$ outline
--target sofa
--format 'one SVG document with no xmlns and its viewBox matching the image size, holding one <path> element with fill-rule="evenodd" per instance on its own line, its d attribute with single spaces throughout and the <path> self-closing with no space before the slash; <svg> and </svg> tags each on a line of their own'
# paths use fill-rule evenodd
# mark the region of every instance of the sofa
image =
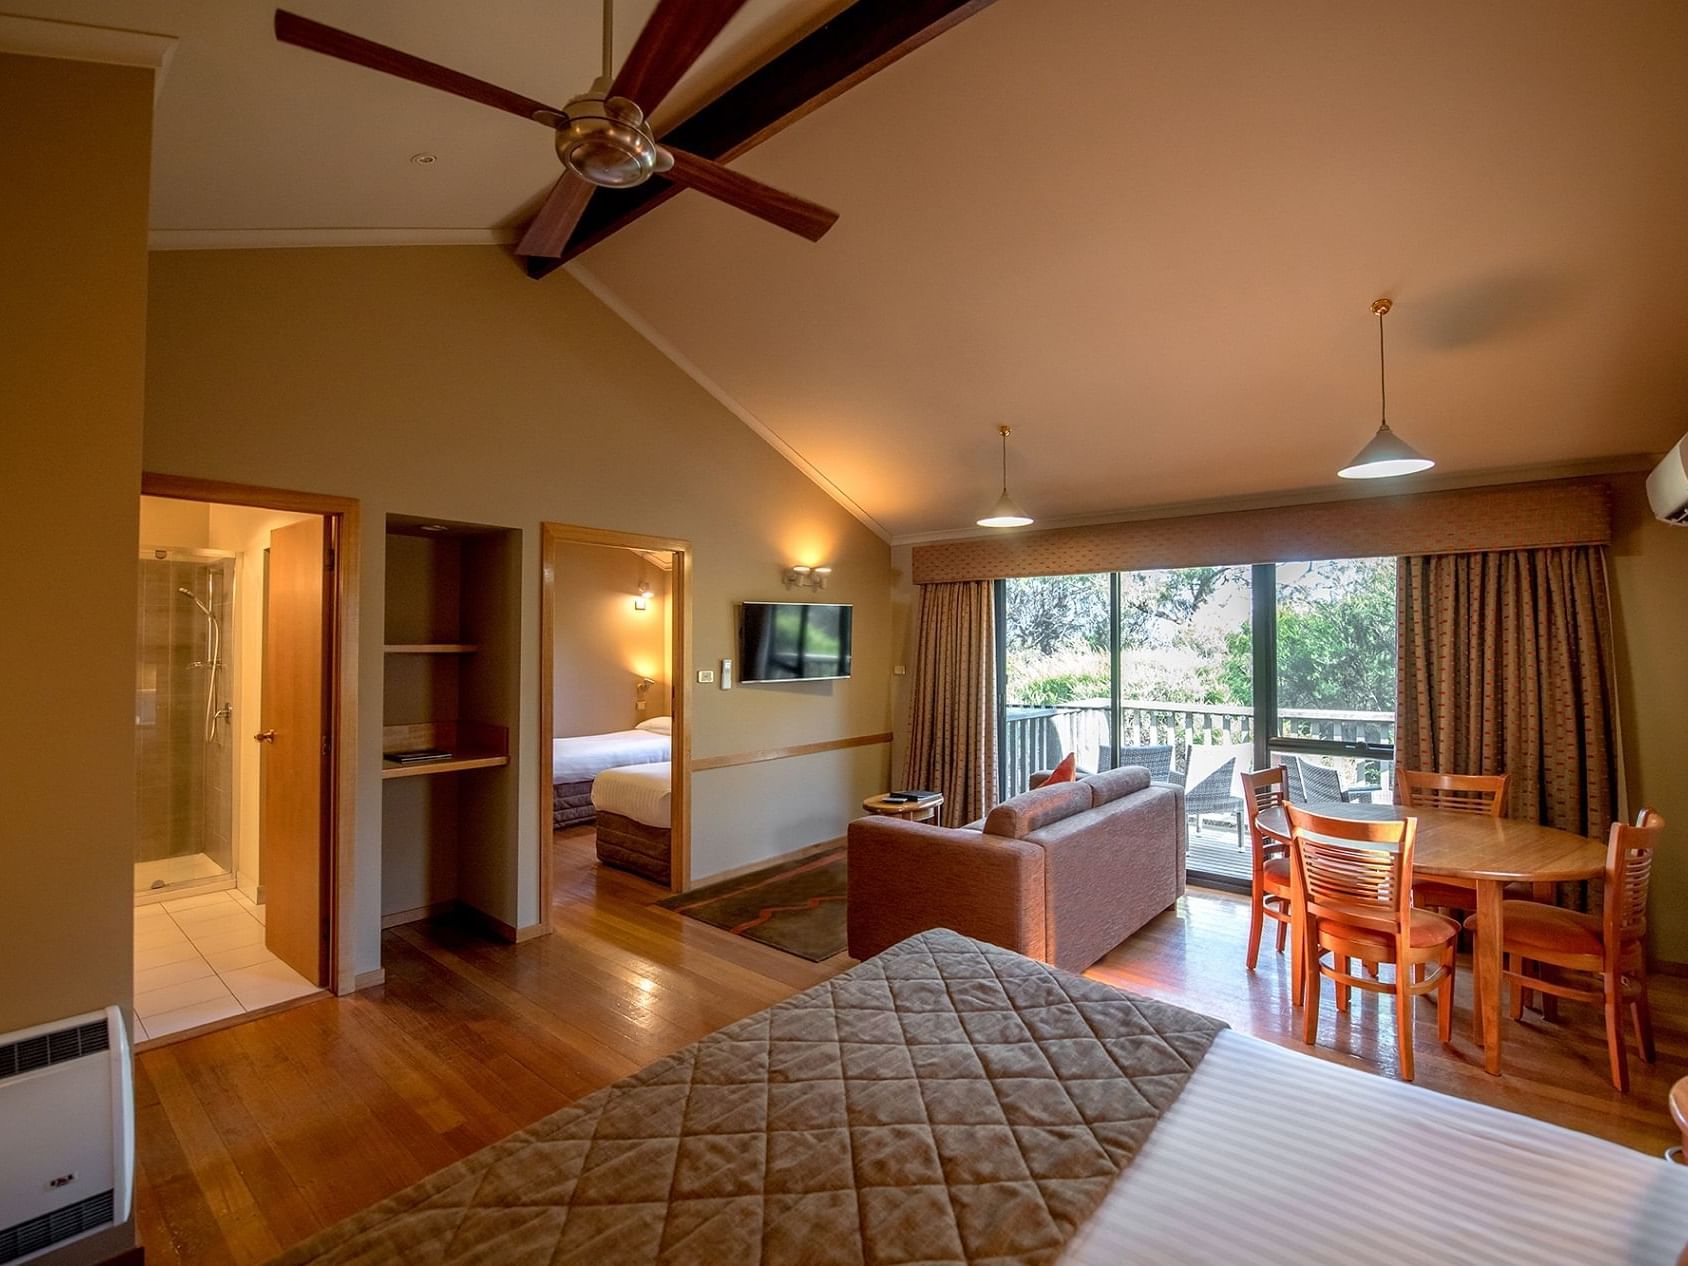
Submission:
<svg viewBox="0 0 1688 1266">
<path fill-rule="evenodd" d="M 858 819 L 848 827 L 848 942 L 850 955 L 862 960 L 922 931 L 942 926 L 1075 972 L 1088 967 L 1177 900 L 1184 890 L 1186 821 L 1182 789 L 1152 781 L 1143 767 L 1125 767 L 1033 789 L 1000 804 L 976 827 L 948 828 L 887 817 Z"/>
</svg>

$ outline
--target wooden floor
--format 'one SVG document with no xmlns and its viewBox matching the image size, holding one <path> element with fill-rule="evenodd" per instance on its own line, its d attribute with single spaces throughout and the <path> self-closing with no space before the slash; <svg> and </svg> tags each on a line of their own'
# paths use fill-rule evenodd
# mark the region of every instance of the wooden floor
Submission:
<svg viewBox="0 0 1688 1266">
<path fill-rule="evenodd" d="M 342 999 L 328 999 L 142 1054 L 137 1058 L 138 1225 L 149 1263 L 258 1263 L 311 1233 L 674 1049 L 850 965 L 845 957 L 814 965 L 651 906 L 661 889 L 593 864 L 589 830 L 559 834 L 552 935 L 517 946 L 495 944 L 446 922 L 415 924 L 383 934 L 386 986 Z M 1688 1073 L 1688 980 L 1653 981 L 1660 1064 L 1634 1067 L 1634 1091 L 1620 1097 L 1607 1085 L 1599 1015 L 1566 1005 L 1561 1026 L 1508 1023 L 1507 1074 L 1488 1078 L 1469 1038 L 1468 983 L 1462 972 L 1455 1045 L 1438 1045 L 1428 1003 L 1416 1031 L 1419 1084 L 1538 1116 L 1657 1153 L 1673 1139 L 1663 1100 L 1670 1083 Z M 1195 892 L 1096 966 L 1092 976 L 1223 1017 L 1239 1029 L 1301 1050 L 1299 1016 L 1288 1006 L 1286 965 L 1267 950 L 1253 976 L 1242 968 L 1247 906 L 1228 894 Z M 1359 997 L 1347 1018 L 1327 1007 L 1319 1055 L 1391 1072 L 1395 1039 L 1389 1008 Z"/>
</svg>

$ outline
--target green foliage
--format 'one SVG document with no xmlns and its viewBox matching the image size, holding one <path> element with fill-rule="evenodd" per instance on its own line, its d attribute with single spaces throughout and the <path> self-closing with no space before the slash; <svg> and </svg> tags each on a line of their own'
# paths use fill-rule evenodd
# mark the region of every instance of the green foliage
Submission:
<svg viewBox="0 0 1688 1266">
<path fill-rule="evenodd" d="M 1395 706 L 1395 578 L 1393 564 L 1368 560 L 1319 562 L 1297 583 L 1280 587 L 1277 625 L 1278 707 L 1388 712 Z M 1244 705 L 1252 702 L 1252 630 L 1247 625 L 1227 636 L 1221 675 L 1229 699 Z"/>
<path fill-rule="evenodd" d="M 1106 662 L 1097 669 L 1043 672 L 1037 675 L 1022 676 L 1017 680 L 1010 674 L 1009 699 L 1011 706 L 1047 707 L 1064 705 L 1082 700 L 1107 699 L 1109 692 Z"/>
<path fill-rule="evenodd" d="M 1168 630 L 1191 632 L 1187 627 L 1197 613 L 1224 584 L 1247 584 L 1247 569 L 1239 567 L 1197 567 L 1158 571 L 1123 573 L 1122 578 L 1121 613 L 1121 646 L 1126 651 L 1148 647 L 1169 636 Z"/>
<path fill-rule="evenodd" d="M 1021 652 L 1045 658 L 1080 649 L 1099 651 L 1106 657 L 1109 628 L 1109 586 L 1107 574 L 1037 577 L 1010 581 L 1006 607 L 1007 637 L 1011 655 Z"/>
<path fill-rule="evenodd" d="M 1317 562 L 1280 588 L 1278 622 L 1279 706 L 1369 711 L 1393 710 L 1395 658 L 1394 566 L 1389 559 Z M 1247 621 L 1227 633 L 1196 616 L 1221 593 L 1248 583 L 1247 568 L 1201 567 L 1121 574 L 1122 697 L 1249 706 L 1253 697 L 1252 631 Z M 1008 638 L 1008 702 L 1012 705 L 1057 706 L 1087 699 L 1105 699 L 1109 694 L 1108 578 L 1107 574 L 1010 580 L 1005 614 Z"/>
</svg>

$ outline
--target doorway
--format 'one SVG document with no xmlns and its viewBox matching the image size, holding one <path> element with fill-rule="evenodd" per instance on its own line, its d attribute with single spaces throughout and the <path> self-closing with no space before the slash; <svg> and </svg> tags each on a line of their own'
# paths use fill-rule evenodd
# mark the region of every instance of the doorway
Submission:
<svg viewBox="0 0 1688 1266">
<path fill-rule="evenodd" d="M 343 724 L 340 690 L 346 621 L 343 562 L 347 507 L 286 494 L 147 476 L 140 501 L 136 665 L 135 1036 L 143 1043 L 205 1030 L 308 998 L 336 985 L 335 853 L 341 837 Z"/>
<path fill-rule="evenodd" d="M 680 892 L 690 885 L 690 734 L 691 546 L 685 541 L 544 522 L 542 529 L 540 757 L 540 888 L 542 920 L 549 926 L 555 849 L 563 844 L 593 856 L 595 864 L 637 874 L 656 888 Z"/>
</svg>

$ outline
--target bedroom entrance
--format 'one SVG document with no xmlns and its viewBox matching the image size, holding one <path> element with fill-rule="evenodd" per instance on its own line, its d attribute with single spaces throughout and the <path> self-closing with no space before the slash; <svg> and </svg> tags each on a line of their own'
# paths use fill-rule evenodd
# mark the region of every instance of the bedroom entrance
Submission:
<svg viewBox="0 0 1688 1266">
<path fill-rule="evenodd" d="M 548 523 L 542 525 L 540 887 L 543 911 L 549 912 L 553 886 L 553 850 L 560 832 L 589 842 L 599 865 L 630 873 L 666 890 L 681 891 L 690 883 L 690 772 L 688 648 L 690 637 L 690 545 L 683 541 Z"/>
<path fill-rule="evenodd" d="M 276 505 L 256 490 L 241 493 L 242 502 L 188 495 L 201 485 L 148 477 L 139 507 L 135 723 L 137 829 L 134 860 L 135 1038 L 143 1042 L 228 1022 L 318 993 L 333 982 L 333 843 L 335 835 L 342 514 L 308 507 L 284 493 Z"/>
</svg>

